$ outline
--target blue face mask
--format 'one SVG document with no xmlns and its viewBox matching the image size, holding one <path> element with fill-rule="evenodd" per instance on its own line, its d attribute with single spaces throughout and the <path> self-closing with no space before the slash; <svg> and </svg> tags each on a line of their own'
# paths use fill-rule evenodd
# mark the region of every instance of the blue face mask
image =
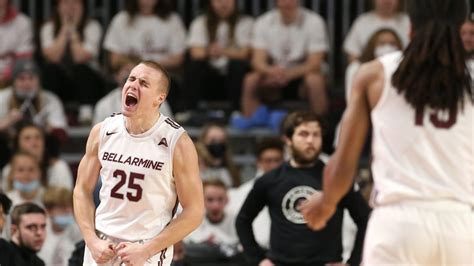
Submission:
<svg viewBox="0 0 474 266">
<path fill-rule="evenodd" d="M 62 215 L 57 215 L 52 217 L 53 221 L 53 223 L 62 229 L 64 229 L 75 222 L 74 217 L 72 214 L 66 214 Z"/>
<path fill-rule="evenodd" d="M 32 192 L 39 188 L 40 184 L 38 180 L 32 181 L 28 183 L 24 184 L 16 180 L 15 180 L 13 184 L 13 188 L 21 192 L 28 193 Z"/>
</svg>

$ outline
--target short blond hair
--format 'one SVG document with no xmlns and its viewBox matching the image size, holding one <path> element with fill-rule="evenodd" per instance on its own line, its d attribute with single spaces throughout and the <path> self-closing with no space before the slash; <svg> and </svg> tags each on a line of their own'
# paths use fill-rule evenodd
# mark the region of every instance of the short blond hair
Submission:
<svg viewBox="0 0 474 266">
<path fill-rule="evenodd" d="M 72 208 L 72 191 L 68 189 L 63 187 L 51 186 L 52 187 L 47 187 L 44 193 L 42 198 L 44 206 L 48 209 L 50 209 L 56 207 L 67 207 L 71 206 Z"/>
</svg>

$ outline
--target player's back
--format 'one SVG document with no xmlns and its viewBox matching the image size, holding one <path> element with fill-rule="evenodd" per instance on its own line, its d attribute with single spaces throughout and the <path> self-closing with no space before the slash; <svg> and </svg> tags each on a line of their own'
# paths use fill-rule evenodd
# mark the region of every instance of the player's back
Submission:
<svg viewBox="0 0 474 266">
<path fill-rule="evenodd" d="M 373 198 L 375 204 L 387 204 L 409 199 L 433 200 L 440 199 L 451 199 L 469 204 L 474 206 L 474 108 L 470 99 L 465 99 L 464 108 L 454 112 L 435 112 L 429 108 L 416 111 L 392 85 L 391 79 L 402 57 L 402 53 L 398 52 L 380 58 L 385 74 L 385 82 L 381 98 L 372 111 L 371 115 L 373 128 L 373 162 L 372 166 L 375 183 Z"/>
</svg>

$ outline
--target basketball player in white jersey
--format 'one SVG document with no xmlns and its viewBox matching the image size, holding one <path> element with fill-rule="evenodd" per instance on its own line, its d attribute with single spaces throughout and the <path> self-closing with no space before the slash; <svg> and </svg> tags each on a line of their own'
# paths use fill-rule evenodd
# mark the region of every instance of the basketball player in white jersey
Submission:
<svg viewBox="0 0 474 266">
<path fill-rule="evenodd" d="M 359 157 L 371 119 L 373 130 L 373 161 L 372 168 L 375 184 L 371 202 L 375 208 L 370 219 L 365 239 L 363 265 L 474 265 L 474 127 L 473 86 L 466 64 L 467 58 L 458 33 L 467 13 L 466 0 L 409 0 L 407 4 L 412 25 L 411 42 L 404 52 L 392 53 L 362 66 L 354 83 L 348 107 L 343 118 L 340 142 L 324 172 L 324 193 L 307 201 L 301 210 L 310 227 L 317 229 L 323 228 L 336 209 L 336 205 L 351 185 Z"/>
<path fill-rule="evenodd" d="M 182 127 L 169 118 L 159 113 L 158 108 L 166 98 L 169 86 L 169 76 L 159 64 L 146 60 L 133 68 L 122 90 L 122 114 L 115 115 L 94 126 L 89 136 L 85 154 L 79 165 L 77 180 L 74 192 L 74 212 L 86 244 L 84 265 L 139 265 L 150 264 L 163 266 L 170 265 L 173 256 L 172 245 L 180 240 L 200 224 L 204 215 L 202 184 L 199 177 L 197 154 L 193 143 Z M 100 193 L 100 205 L 95 210 L 92 195 L 99 176 L 102 182 Z M 173 220 L 178 203 L 178 199 L 184 210 Z"/>
</svg>

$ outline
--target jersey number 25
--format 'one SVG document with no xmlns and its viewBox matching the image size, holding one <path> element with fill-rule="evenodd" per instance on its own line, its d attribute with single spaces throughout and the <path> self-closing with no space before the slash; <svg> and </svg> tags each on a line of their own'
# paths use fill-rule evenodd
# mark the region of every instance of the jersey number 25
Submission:
<svg viewBox="0 0 474 266">
<path fill-rule="evenodd" d="M 126 171 L 121 170 L 116 170 L 112 173 L 114 178 L 120 178 L 119 182 L 112 188 L 111 193 L 111 197 L 120 199 L 124 199 L 124 194 L 117 191 L 127 183 L 128 188 L 126 194 L 127 199 L 131 201 L 137 202 L 142 198 L 142 194 L 143 190 L 140 184 L 135 183 L 136 179 L 144 180 L 144 175 L 139 173 L 131 172 L 127 179 Z M 135 191 L 135 193 L 131 192 Z"/>
</svg>

